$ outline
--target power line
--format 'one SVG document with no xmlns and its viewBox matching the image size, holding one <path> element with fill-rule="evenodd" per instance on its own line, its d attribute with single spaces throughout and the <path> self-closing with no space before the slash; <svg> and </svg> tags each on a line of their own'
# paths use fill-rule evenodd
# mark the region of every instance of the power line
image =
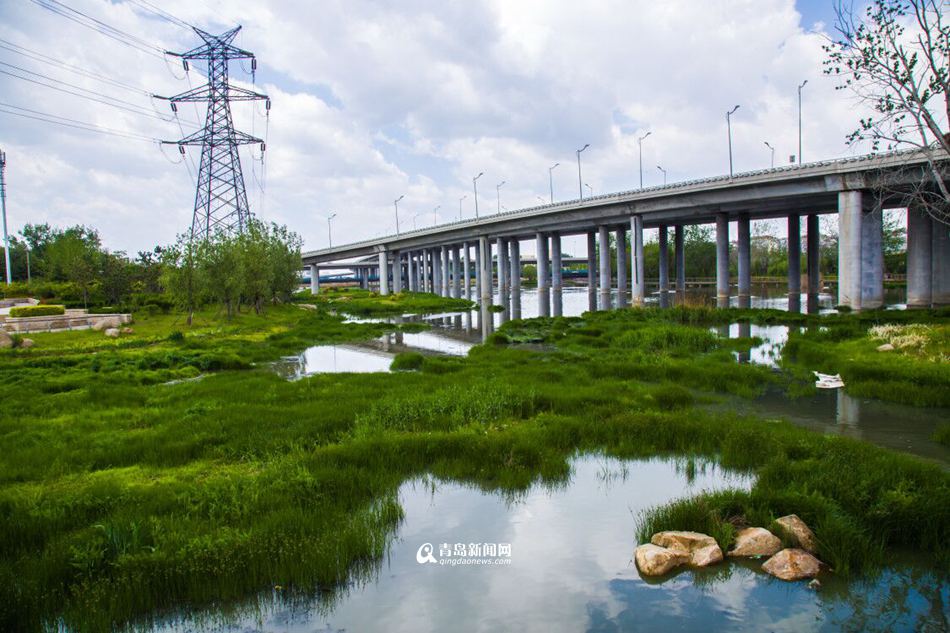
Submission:
<svg viewBox="0 0 950 633">
<path fill-rule="evenodd" d="M 133 3 L 142 8 L 175 25 L 188 29 L 195 28 L 191 24 L 184 21 L 167 12 L 151 3 L 146 0 L 129 0 Z"/>
<path fill-rule="evenodd" d="M 12 115 L 67 127 L 124 138 L 154 142 L 159 142 L 159 139 L 90 123 L 18 106 L 11 104 L 0 102 L 0 112 Z"/>
<path fill-rule="evenodd" d="M 1 69 L 0 73 L 28 82 L 99 103 L 136 114 L 153 118 L 166 122 L 171 122 L 173 118 L 166 118 L 154 111 L 134 103 L 117 98 L 69 83 L 4 62 L 0 61 L 0 65 L 15 69 L 20 72 L 68 87 L 64 88 L 42 81 Z M 188 121 L 189 125 L 200 127 L 197 123 Z"/>
<path fill-rule="evenodd" d="M 139 87 L 125 83 L 102 74 L 76 66 L 0 38 L 0 49 L 4 49 L 36 61 L 93 79 L 107 83 L 131 92 L 151 96 L 149 92 Z"/>
<path fill-rule="evenodd" d="M 159 58 L 164 58 L 164 49 L 107 24 L 82 12 L 72 8 L 58 0 L 31 0 L 34 4 L 51 12 L 59 15 L 117 41 L 129 47 Z"/>
</svg>

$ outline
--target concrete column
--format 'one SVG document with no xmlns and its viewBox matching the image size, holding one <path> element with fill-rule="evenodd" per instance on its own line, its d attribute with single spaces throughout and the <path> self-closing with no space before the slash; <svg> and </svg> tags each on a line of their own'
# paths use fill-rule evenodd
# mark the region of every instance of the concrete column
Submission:
<svg viewBox="0 0 950 633">
<path fill-rule="evenodd" d="M 639 307 L 645 305 L 645 270 L 644 253 L 643 230 L 643 218 L 639 215 L 635 215 L 631 217 L 631 245 L 632 249 L 631 266 L 632 288 L 632 304 Z"/>
<path fill-rule="evenodd" d="M 738 220 L 738 308 L 749 308 L 751 304 L 751 242 L 750 219 L 748 215 L 741 215 Z"/>
<path fill-rule="evenodd" d="M 410 251 L 406 252 L 407 288 L 410 292 L 415 292 L 416 290 L 415 268 L 414 253 Z"/>
<path fill-rule="evenodd" d="M 442 278 L 443 276 L 441 250 L 438 248 L 434 248 L 431 253 L 433 265 L 433 293 L 440 296 L 444 296 L 443 291 L 443 285 Z"/>
<path fill-rule="evenodd" d="M 791 214 L 788 218 L 787 242 L 788 258 L 788 308 L 790 312 L 800 312 L 801 306 L 801 239 L 800 218 L 799 214 Z"/>
<path fill-rule="evenodd" d="M 861 270 L 861 303 L 862 309 L 871 309 L 880 308 L 884 305 L 883 282 L 884 273 L 883 262 L 883 204 L 876 200 L 873 208 L 863 215 L 862 221 Z"/>
<path fill-rule="evenodd" d="M 838 275 L 838 304 L 859 311 L 862 306 L 861 260 L 863 205 L 863 191 L 857 191 L 843 191 L 838 193 L 839 234 Z"/>
<path fill-rule="evenodd" d="M 597 265 L 595 256 L 596 252 L 596 237 L 594 232 L 587 232 L 587 270 L 588 284 L 589 306 L 589 311 L 596 311 L 597 307 L 597 293 L 596 270 Z"/>
<path fill-rule="evenodd" d="M 481 300 L 483 307 L 492 305 L 492 292 L 493 288 L 492 279 L 492 261 L 491 244 L 487 237 L 480 237 L 479 242 L 481 273 Z"/>
<path fill-rule="evenodd" d="M 933 270 L 932 259 L 933 236 L 934 228 L 932 218 L 924 211 L 912 205 L 907 212 L 907 308 L 925 308 L 930 307 L 932 300 L 932 274 Z M 938 224 L 937 231 L 941 230 Z"/>
<path fill-rule="evenodd" d="M 933 307 L 939 307 L 950 305 L 950 228 L 945 224 L 932 219 L 932 238 L 931 255 L 932 259 L 931 272 L 931 280 L 932 302 Z"/>
<path fill-rule="evenodd" d="M 504 305 L 504 298 L 509 290 L 509 280 L 508 275 L 509 271 L 508 254 L 508 242 L 503 238 L 498 238 L 496 247 L 498 254 L 498 261 L 497 261 L 499 285 L 499 293 L 503 300 L 501 305 Z"/>
<path fill-rule="evenodd" d="M 452 269 L 453 289 L 452 296 L 455 298 L 461 298 L 461 270 L 460 249 L 458 245 L 452 246 L 452 252 L 453 264 Z"/>
<path fill-rule="evenodd" d="M 450 270 L 451 268 L 449 246 L 442 246 L 441 251 L 442 269 L 443 271 L 441 279 L 441 295 L 444 297 L 450 297 Z"/>
<path fill-rule="evenodd" d="M 716 273 L 717 307 L 721 308 L 725 308 L 729 306 L 729 253 L 728 216 L 724 213 L 719 213 L 716 217 Z"/>
<path fill-rule="evenodd" d="M 522 274 L 520 256 L 520 244 L 519 239 L 515 238 L 510 241 L 510 273 L 512 292 L 512 319 L 521 319 L 521 276 Z"/>
<path fill-rule="evenodd" d="M 668 240 L 668 227 L 662 224 L 658 229 L 659 261 L 659 296 L 660 306 L 664 308 L 669 306 L 669 295 L 670 285 L 669 281 Z"/>
<path fill-rule="evenodd" d="M 602 310 L 609 310 L 611 307 L 611 296 L 610 298 L 611 284 L 610 255 L 609 250 L 609 234 L 606 226 L 600 226 L 598 230 L 599 266 L 599 274 L 600 306 Z"/>
<path fill-rule="evenodd" d="M 392 275 L 392 284 L 393 292 L 398 294 L 398 293 L 402 292 L 402 261 L 401 252 L 394 250 L 392 253 L 393 260 Z"/>
<path fill-rule="evenodd" d="M 312 295 L 318 294 L 320 289 L 319 284 L 319 268 L 315 265 L 309 265 L 311 279 L 310 286 L 310 290 Z"/>
<path fill-rule="evenodd" d="M 562 292 L 563 282 L 562 243 L 560 233 L 555 232 L 550 235 L 551 263 L 551 280 L 552 313 L 554 317 L 563 316 L 563 299 Z"/>
<path fill-rule="evenodd" d="M 820 223 L 818 214 L 809 214 L 806 222 L 807 278 L 807 313 L 812 314 L 818 313 L 818 299 L 821 284 L 820 275 Z"/>
<path fill-rule="evenodd" d="M 630 289 L 628 285 L 627 244 L 625 228 L 620 228 L 616 230 L 616 269 L 617 271 L 618 307 L 624 307 L 627 303 L 627 298 Z"/>
<path fill-rule="evenodd" d="M 681 304 L 685 302 L 686 293 L 685 270 L 685 249 L 684 251 L 685 233 L 683 225 L 676 225 L 674 235 L 674 248 L 675 250 L 674 259 L 676 279 L 676 293 L 678 302 Z"/>
<path fill-rule="evenodd" d="M 544 234 L 538 233 L 536 237 L 537 249 L 537 276 L 539 311 L 539 316 L 544 317 L 550 316 L 550 283 L 549 260 L 548 237 Z"/>
<path fill-rule="evenodd" d="M 379 294 L 384 295 L 389 295 L 389 269 L 388 254 L 385 250 L 378 253 L 379 275 Z"/>
<path fill-rule="evenodd" d="M 470 250 L 470 246 L 469 242 L 464 242 L 463 247 L 463 273 L 462 277 L 464 289 L 464 298 L 467 300 L 471 300 L 471 271 Z"/>
<path fill-rule="evenodd" d="M 482 279 L 481 248 L 479 240 L 474 243 L 475 257 L 475 299 L 479 301 L 481 297 Z"/>
</svg>

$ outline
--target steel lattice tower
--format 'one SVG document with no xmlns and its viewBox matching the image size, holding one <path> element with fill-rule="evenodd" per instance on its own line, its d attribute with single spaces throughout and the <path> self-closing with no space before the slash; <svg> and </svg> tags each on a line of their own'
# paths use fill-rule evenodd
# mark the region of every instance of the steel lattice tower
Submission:
<svg viewBox="0 0 950 633">
<path fill-rule="evenodd" d="M 267 95 L 229 85 L 229 60 L 251 59 L 252 69 L 256 69 L 256 60 L 252 52 L 235 47 L 231 43 L 242 27 L 239 26 L 219 36 L 213 36 L 199 29 L 194 29 L 203 41 L 203 45 L 184 53 L 167 53 L 181 58 L 186 69 L 189 60 L 204 60 L 207 64 L 208 83 L 167 99 L 171 102 L 173 111 L 177 112 L 177 103 L 208 102 L 204 128 L 177 141 L 163 142 L 178 145 L 183 156 L 185 146 L 201 146 L 202 150 L 198 176 L 191 233 L 191 239 L 204 239 L 218 231 L 243 231 L 250 220 L 250 212 L 238 149 L 240 145 L 260 143 L 263 152 L 265 141 L 234 129 L 230 105 L 231 101 L 246 101 L 265 100 L 269 111 L 270 101 Z"/>
</svg>

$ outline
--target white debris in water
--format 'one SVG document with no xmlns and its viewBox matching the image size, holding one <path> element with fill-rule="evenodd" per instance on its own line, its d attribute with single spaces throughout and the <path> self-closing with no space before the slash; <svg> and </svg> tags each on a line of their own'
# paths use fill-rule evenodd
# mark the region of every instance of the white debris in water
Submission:
<svg viewBox="0 0 950 633">
<path fill-rule="evenodd" d="M 813 373 L 816 377 L 816 387 L 822 389 L 835 389 L 844 387 L 844 383 L 840 375 L 838 374 L 833 375 L 823 374 L 813 370 Z"/>
</svg>

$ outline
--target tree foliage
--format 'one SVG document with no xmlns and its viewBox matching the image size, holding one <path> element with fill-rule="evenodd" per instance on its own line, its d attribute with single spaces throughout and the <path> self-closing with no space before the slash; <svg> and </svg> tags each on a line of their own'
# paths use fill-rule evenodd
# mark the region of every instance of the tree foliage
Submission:
<svg viewBox="0 0 950 633">
<path fill-rule="evenodd" d="M 883 145 L 885 149 L 915 148 L 926 154 L 929 172 L 913 192 L 913 201 L 944 222 L 950 220 L 950 190 L 944 177 L 950 152 L 950 136 L 946 127 L 950 118 L 950 72 L 947 67 L 950 54 L 950 31 L 944 3 L 939 0 L 873 0 L 861 15 L 840 1 L 836 7 L 838 37 L 826 45 L 825 73 L 842 80 L 837 88 L 850 90 L 860 102 L 870 107 L 874 114 L 860 119 L 858 127 L 847 137 L 850 143 L 868 140 L 876 152 Z"/>
</svg>

